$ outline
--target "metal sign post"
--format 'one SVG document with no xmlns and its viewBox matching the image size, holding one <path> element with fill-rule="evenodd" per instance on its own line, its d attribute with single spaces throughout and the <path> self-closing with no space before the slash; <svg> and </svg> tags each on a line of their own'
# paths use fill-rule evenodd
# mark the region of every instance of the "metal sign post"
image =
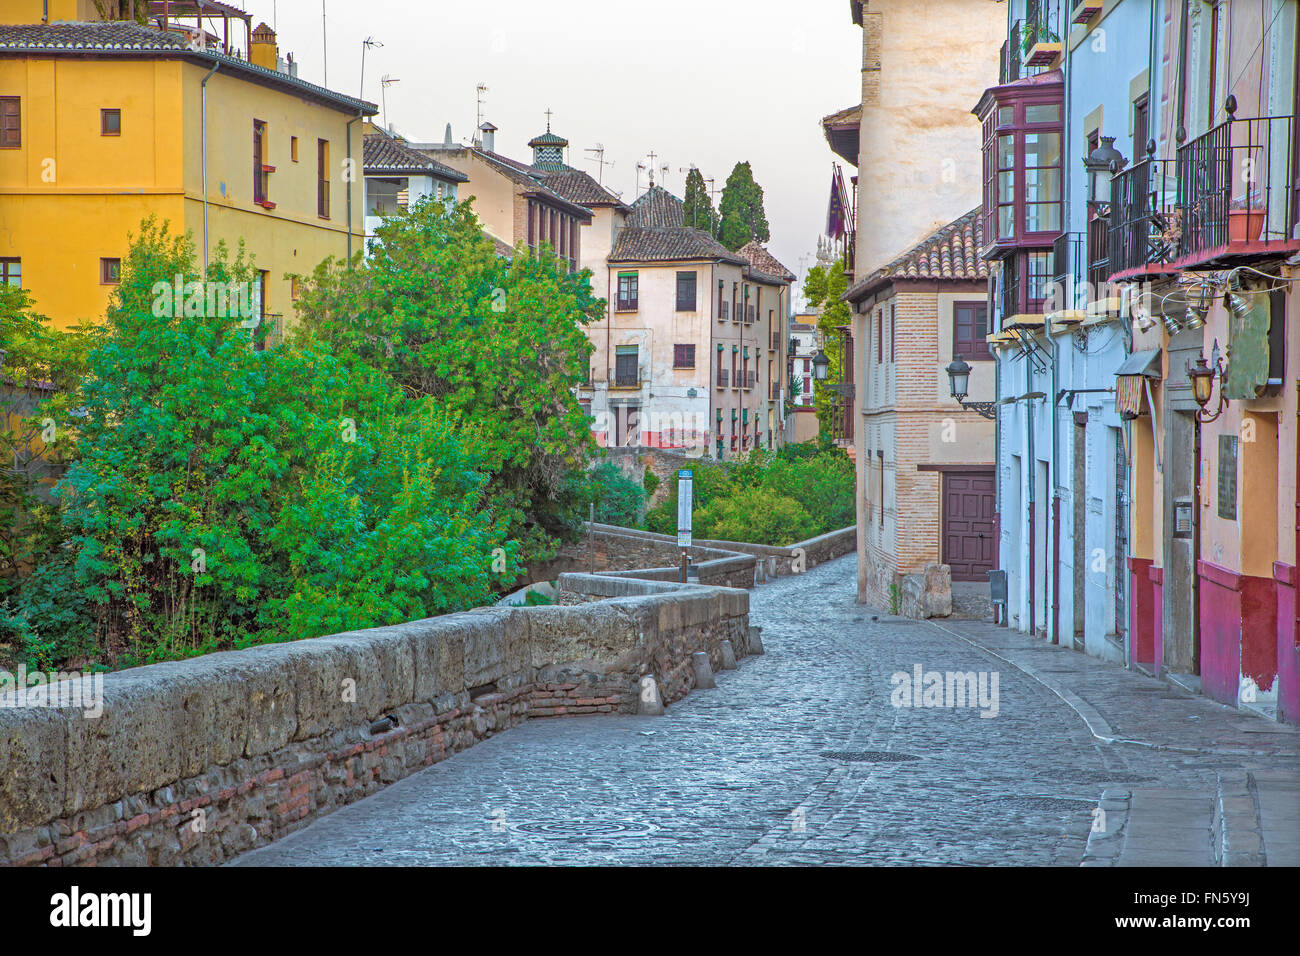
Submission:
<svg viewBox="0 0 1300 956">
<path fill-rule="evenodd" d="M 693 476 L 692 469 L 683 469 L 678 471 L 678 545 L 681 549 L 681 582 L 686 583 L 688 574 L 689 550 L 692 545 Z"/>
</svg>

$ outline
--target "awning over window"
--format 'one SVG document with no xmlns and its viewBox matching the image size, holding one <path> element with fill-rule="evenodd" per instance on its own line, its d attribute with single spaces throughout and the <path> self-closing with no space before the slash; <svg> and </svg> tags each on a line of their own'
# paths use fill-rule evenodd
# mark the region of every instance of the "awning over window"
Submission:
<svg viewBox="0 0 1300 956">
<path fill-rule="evenodd" d="M 1116 410 L 1121 417 L 1134 418 L 1143 413 L 1146 380 L 1151 379 L 1159 380 L 1161 376 L 1161 349 L 1155 349 L 1131 353 L 1116 371 Z"/>
<path fill-rule="evenodd" d="M 1118 377 L 1129 376 L 1144 376 L 1157 379 L 1161 378 L 1161 349 L 1148 350 L 1131 353 L 1120 366 L 1115 373 Z"/>
</svg>

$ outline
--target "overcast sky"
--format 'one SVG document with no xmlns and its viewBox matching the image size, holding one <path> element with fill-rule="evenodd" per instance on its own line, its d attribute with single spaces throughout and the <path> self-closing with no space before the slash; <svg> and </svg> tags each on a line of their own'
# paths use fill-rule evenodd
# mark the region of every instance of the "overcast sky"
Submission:
<svg viewBox="0 0 1300 956">
<path fill-rule="evenodd" d="M 326 65 L 330 88 L 354 95 L 360 93 L 362 41 L 369 36 L 384 44 L 366 55 L 364 98 L 379 104 L 384 74 L 400 80 L 387 87 L 387 120 L 412 141 L 441 140 L 449 121 L 456 141 L 468 141 L 476 124 L 476 85 L 486 83 L 484 117 L 498 126 L 497 150 L 517 159 L 531 159 L 526 142 L 545 129 L 547 108 L 553 110 L 553 130 L 570 140 L 569 164 L 599 176 L 601 170 L 586 148 L 605 146 L 604 182 L 630 202 L 636 196 L 638 162 L 669 166 L 664 184 L 680 198 L 688 166 L 695 163 L 720 191 L 735 162 L 749 160 L 764 191 L 773 254 L 802 277 L 824 228 L 832 159 L 819 124 L 820 117 L 859 101 L 861 33 L 851 22 L 847 0 L 657 0 L 641 3 L 618 0 L 369 0 L 363 3 L 327 0 L 328 62 L 323 62 L 322 0 L 234 0 L 244 9 L 277 28 L 281 55 L 292 51 L 304 79 L 321 83 Z"/>
</svg>

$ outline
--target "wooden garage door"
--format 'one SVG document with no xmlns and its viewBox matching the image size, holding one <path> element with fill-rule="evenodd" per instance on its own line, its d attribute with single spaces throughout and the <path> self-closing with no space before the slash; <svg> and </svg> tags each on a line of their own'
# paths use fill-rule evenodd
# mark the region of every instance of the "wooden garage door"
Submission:
<svg viewBox="0 0 1300 956">
<path fill-rule="evenodd" d="M 996 567 L 994 523 L 995 499 L 994 476 L 992 471 L 974 472 L 945 472 L 943 478 L 942 542 L 943 562 L 951 567 L 952 580 L 987 581 L 987 571 Z"/>
</svg>

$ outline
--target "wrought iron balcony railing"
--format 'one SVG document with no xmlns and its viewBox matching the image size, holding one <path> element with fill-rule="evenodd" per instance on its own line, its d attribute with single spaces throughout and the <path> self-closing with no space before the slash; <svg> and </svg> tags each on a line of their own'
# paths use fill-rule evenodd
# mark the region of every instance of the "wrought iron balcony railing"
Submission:
<svg viewBox="0 0 1300 956">
<path fill-rule="evenodd" d="M 1006 325 L 1011 321 L 1012 317 L 1022 312 L 1021 303 L 1019 265 L 1016 257 L 1009 257 L 1003 262 L 1001 289 L 1002 293 L 1001 306 L 1002 326 Z"/>
<path fill-rule="evenodd" d="M 1061 50 L 1059 28 L 1060 17 L 1059 0 L 1028 0 L 1026 8 L 1026 16 L 1023 22 L 1023 47 L 1026 64 L 1032 67 L 1047 67 Z"/>
<path fill-rule="evenodd" d="M 1150 157 L 1116 174 L 1111 181 L 1108 260 L 1109 276 L 1154 264 L 1172 262 L 1179 254 L 1179 217 L 1176 206 L 1177 182 L 1174 162 Z"/>
<path fill-rule="evenodd" d="M 999 83 L 1003 85 L 1022 78 L 1025 74 L 1022 63 L 1022 21 L 1017 20 L 1011 27 L 1007 41 L 1001 47 Z"/>
<path fill-rule="evenodd" d="M 832 412 L 830 422 L 831 440 L 844 447 L 854 441 L 854 414 L 856 390 L 853 383 L 844 383 L 836 385 L 823 384 L 819 387 L 829 390 L 832 394 L 830 405 Z"/>
<path fill-rule="evenodd" d="M 1211 258 L 1230 251 L 1267 251 L 1268 245 L 1297 239 L 1297 205 L 1295 176 L 1295 115 L 1235 119 L 1235 99 L 1230 96 L 1225 106 L 1229 119 L 1176 150 L 1179 258 Z"/>
<path fill-rule="evenodd" d="M 1088 220 L 1086 237 L 1087 253 L 1087 280 L 1093 291 L 1093 295 L 1098 297 L 1102 294 L 1098 290 L 1103 289 L 1113 273 L 1110 258 L 1110 219 L 1099 215 Z"/>
<path fill-rule="evenodd" d="M 1086 237 L 1084 233 L 1064 232 L 1053 242 L 1053 287 L 1049 293 L 1049 311 L 1057 311 L 1079 308 L 1080 290 L 1087 279 Z"/>
</svg>

